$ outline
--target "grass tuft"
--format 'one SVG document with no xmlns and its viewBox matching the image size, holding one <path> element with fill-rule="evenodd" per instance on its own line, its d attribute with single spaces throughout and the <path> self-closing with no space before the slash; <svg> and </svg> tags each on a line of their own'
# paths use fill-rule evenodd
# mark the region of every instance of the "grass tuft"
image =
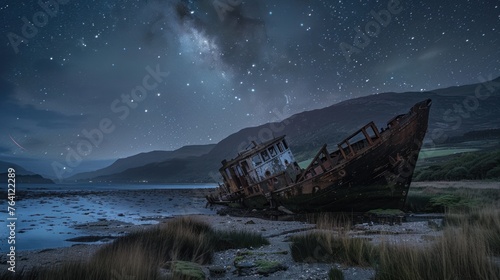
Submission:
<svg viewBox="0 0 500 280">
<path fill-rule="evenodd" d="M 336 235 L 330 232 L 312 232 L 307 234 L 293 236 L 291 239 L 292 243 L 290 247 L 292 258 L 298 262 L 339 262 L 348 265 L 359 265 L 366 266 L 372 263 L 374 255 L 374 247 L 367 240 L 359 238 L 352 238 L 344 234 L 336 236 Z"/>
<path fill-rule="evenodd" d="M 298 262 L 316 262 L 339 263 L 346 265 L 372 265 L 376 270 L 376 280 L 396 280 L 403 279 L 407 280 L 438 279 L 500 279 L 500 265 L 494 261 L 500 256 L 500 209 L 494 206 L 479 209 L 469 208 L 465 210 L 447 212 L 445 218 L 445 227 L 442 235 L 426 246 L 415 246 L 415 244 L 395 244 L 383 243 L 375 247 L 366 240 L 350 237 L 344 227 L 330 227 L 334 224 L 323 223 L 322 230 L 294 236 L 292 237 L 291 252 L 293 259 Z M 341 277 L 331 270 L 329 275 L 330 279 L 342 279 L 333 277 Z M 329 227 L 338 231 L 326 231 Z"/>
<path fill-rule="evenodd" d="M 450 212 L 445 215 L 445 224 L 450 227 L 469 227 L 481 232 L 486 244 L 494 255 L 500 256 L 500 209 L 492 207 L 476 209 L 468 212 Z"/>
<path fill-rule="evenodd" d="M 413 280 L 422 279 L 500 279 L 500 265 L 493 263 L 493 255 L 500 255 L 500 209 L 491 207 L 471 210 L 465 212 L 448 212 L 445 217 L 446 225 L 442 237 L 437 239 L 435 243 L 429 247 L 417 247 L 405 245 L 398 246 L 386 244 L 380 246 L 379 259 L 376 279 L 382 280 L 403 279 Z"/>
<path fill-rule="evenodd" d="M 485 243 L 481 232 L 475 229 L 467 228 L 449 228 L 445 230 L 443 237 L 438 240 L 432 247 L 426 248 L 403 245 L 396 246 L 390 245 L 384 245 L 380 247 L 380 255 L 376 278 L 378 280 L 388 280 L 405 279 L 409 280 L 428 279 L 500 279 L 500 268 L 493 263 L 489 256 L 491 255 L 489 250 Z"/>
<path fill-rule="evenodd" d="M 0 273 L 0 279 L 20 279 L 61 280 L 71 279 L 75 280 L 126 279 L 144 280 L 165 279 L 166 276 L 160 273 L 160 267 L 171 267 L 174 279 L 205 279 L 195 268 L 199 265 L 211 263 L 214 251 L 236 248 L 255 247 L 269 244 L 268 240 L 264 238 L 259 234 L 240 231 L 215 231 L 208 223 L 188 217 L 174 219 L 164 224 L 145 230 L 133 233 L 119 238 L 101 248 L 88 262 L 76 263 L 67 263 L 56 267 L 46 268 L 38 268 L 13 274 Z"/>
<path fill-rule="evenodd" d="M 331 280 L 344 280 L 344 275 L 342 271 L 343 270 L 341 270 L 337 268 L 331 268 L 328 274 L 328 279 Z"/>
</svg>

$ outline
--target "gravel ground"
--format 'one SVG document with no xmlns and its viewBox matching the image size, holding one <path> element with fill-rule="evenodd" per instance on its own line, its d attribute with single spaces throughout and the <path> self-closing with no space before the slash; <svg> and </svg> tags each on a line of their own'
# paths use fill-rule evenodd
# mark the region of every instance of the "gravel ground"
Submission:
<svg viewBox="0 0 500 280">
<path fill-rule="evenodd" d="M 345 279 L 360 280 L 373 279 L 375 272 L 373 268 L 359 267 L 346 267 L 339 264 L 309 263 L 298 263 L 294 262 L 290 253 L 290 244 L 288 240 L 291 235 L 299 234 L 315 229 L 315 225 L 303 222 L 293 221 L 274 221 L 251 217 L 239 217 L 212 215 L 194 215 L 194 217 L 207 222 L 216 229 L 227 230 L 235 229 L 261 233 L 265 237 L 269 238 L 270 244 L 259 248 L 223 251 L 215 253 L 213 264 L 203 267 L 209 276 L 209 268 L 222 268 L 226 271 L 222 276 L 210 277 L 212 279 L 327 279 L 328 272 L 333 266 L 343 271 Z M 375 244 L 382 242 L 387 242 L 399 244 L 404 243 L 420 246 L 424 246 L 440 235 L 440 231 L 430 227 L 427 221 L 389 225 L 368 223 L 355 225 L 350 233 L 354 236 L 367 238 Z M 67 261 L 86 261 L 103 245 L 87 245 L 77 244 L 71 247 L 18 252 L 18 269 L 29 269 L 35 266 L 44 266 L 57 265 Z M 98 231 L 100 235 L 113 235 L 118 231 L 124 233 L 142 229 L 148 225 L 139 226 L 129 225 L 114 221 L 99 221 L 95 223 L 84 224 L 79 227 L 88 229 L 89 234 L 94 234 Z M 235 258 L 239 258 L 238 264 L 249 265 L 259 260 L 276 261 L 283 265 L 282 269 L 266 276 L 258 274 L 255 268 L 247 269 L 236 269 Z M 6 259 L 3 255 L 1 261 L 4 266 Z M 238 271 L 242 271 L 243 275 L 238 275 Z"/>
<path fill-rule="evenodd" d="M 315 225 L 302 222 L 278 221 L 272 221 L 255 218 L 232 217 L 228 216 L 202 216 L 201 218 L 208 221 L 215 229 L 243 229 L 255 232 L 259 232 L 270 240 L 270 245 L 252 249 L 251 254 L 247 255 L 250 250 L 229 250 L 221 252 L 215 254 L 214 265 L 226 268 L 227 272 L 224 276 L 216 279 L 323 279 L 327 279 L 329 270 L 334 267 L 342 270 L 346 280 L 366 280 L 374 278 L 375 272 L 374 268 L 360 267 L 347 267 L 340 264 L 310 263 L 296 263 L 289 252 L 290 244 L 287 239 L 292 235 L 298 234 L 315 229 Z M 427 221 L 396 224 L 392 225 L 367 223 L 354 226 L 350 234 L 357 237 L 364 237 L 370 239 L 372 243 L 377 244 L 384 242 L 396 244 L 409 244 L 417 246 L 424 246 L 439 236 L 441 232 L 429 226 Z M 279 262 L 285 266 L 287 270 L 281 270 L 267 276 L 259 275 L 255 272 L 245 276 L 238 276 L 238 270 L 235 266 L 234 261 L 239 256 L 243 256 L 244 261 L 250 263 L 260 259 Z"/>
</svg>

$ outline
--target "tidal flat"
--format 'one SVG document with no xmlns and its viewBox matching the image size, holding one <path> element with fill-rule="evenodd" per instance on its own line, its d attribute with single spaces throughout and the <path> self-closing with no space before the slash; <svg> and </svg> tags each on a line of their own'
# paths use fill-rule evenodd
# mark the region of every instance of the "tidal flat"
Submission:
<svg viewBox="0 0 500 280">
<path fill-rule="evenodd" d="M 500 215 L 499 200 L 491 199 L 489 205 L 461 204 L 455 210 L 445 205 L 443 213 L 393 213 L 402 219 L 388 219 L 365 216 L 362 221 L 352 218 L 352 214 L 327 214 L 278 217 L 261 212 L 249 211 L 245 214 L 207 207 L 204 197 L 210 189 L 177 189 L 173 190 L 121 190 L 58 192 L 45 191 L 25 196 L 21 201 L 29 211 L 26 216 L 28 227 L 20 227 L 19 243 L 42 230 L 59 237 L 59 244 L 35 240 L 29 249 L 17 251 L 17 279 L 68 279 L 76 275 L 86 275 L 98 263 L 106 263 L 102 272 L 97 271 L 86 279 L 111 279 L 128 276 L 138 279 L 257 279 L 353 279 L 401 279 L 413 273 L 422 277 L 409 279 L 436 279 L 454 271 L 456 265 L 461 265 L 460 273 L 487 279 L 498 279 L 500 266 Z M 462 183 L 448 184 L 415 185 L 416 194 L 437 195 L 452 195 L 475 201 L 495 190 L 495 182 L 471 189 Z M 188 220 L 187 227 L 181 226 L 182 239 L 176 239 L 169 230 Z M 163 240 L 172 240 L 181 247 L 161 246 Z M 437 278 L 419 273 L 433 268 Z M 452 256 L 473 255 L 475 262 L 471 259 Z M 415 265 L 405 264 L 408 260 L 422 262 Z M 187 248 L 192 248 L 189 254 L 178 254 Z M 3 273 L 2 278 L 9 279 L 15 275 Z M 144 259 L 144 255 L 155 255 L 154 260 Z M 4 267 L 7 259 L 3 254 L 0 261 Z M 439 262 L 440 256 L 446 256 L 447 262 Z M 378 211 L 383 216 L 391 212 Z M 410 267 L 404 271 L 396 267 Z M 128 262 L 140 263 L 137 267 Z M 446 271 L 436 270 L 436 265 Z M 194 237 L 185 241 L 184 236 Z M 467 253 L 456 251 L 462 248 Z M 463 263 L 472 263 L 469 268 Z"/>
</svg>

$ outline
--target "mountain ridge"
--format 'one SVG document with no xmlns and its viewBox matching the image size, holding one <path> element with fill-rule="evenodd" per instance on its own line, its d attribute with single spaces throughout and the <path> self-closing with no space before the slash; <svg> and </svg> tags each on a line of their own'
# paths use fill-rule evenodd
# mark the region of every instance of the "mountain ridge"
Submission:
<svg viewBox="0 0 500 280">
<path fill-rule="evenodd" d="M 93 171 L 76 174 L 67 179 L 72 180 L 90 179 L 96 177 L 104 176 L 112 174 L 119 173 L 131 168 L 147 165 L 156 162 L 160 162 L 175 158 L 182 158 L 205 154 L 211 150 L 216 144 L 208 144 L 206 145 L 188 145 L 172 151 L 163 151 L 159 150 L 141 153 L 127 157 L 118 159 L 110 165 L 104 168 Z"/>
<path fill-rule="evenodd" d="M 93 177 L 101 181 L 126 182 L 130 180 L 135 180 L 133 173 L 149 182 L 166 183 L 193 182 L 204 182 L 213 181 L 217 175 L 221 160 L 233 158 L 253 141 L 262 142 L 285 134 L 297 160 L 300 161 L 312 156 L 322 144 L 335 145 L 360 127 L 372 121 L 380 128 L 384 126 L 388 120 L 397 115 L 407 113 L 413 104 L 429 98 L 433 100 L 426 139 L 428 143 L 438 144 L 447 140 L 442 137 L 452 137 L 461 135 L 466 132 L 481 129 L 498 129 L 500 122 L 500 115 L 497 109 L 500 105 L 500 77 L 486 83 L 482 83 L 452 87 L 422 92 L 405 92 L 401 93 L 391 92 L 369 95 L 348 100 L 322 108 L 298 113 L 278 122 L 274 122 L 252 127 L 244 128 L 230 135 L 214 145 L 207 153 L 183 158 L 169 158 L 165 160 L 140 166 L 132 166 L 117 173 Z"/>
</svg>

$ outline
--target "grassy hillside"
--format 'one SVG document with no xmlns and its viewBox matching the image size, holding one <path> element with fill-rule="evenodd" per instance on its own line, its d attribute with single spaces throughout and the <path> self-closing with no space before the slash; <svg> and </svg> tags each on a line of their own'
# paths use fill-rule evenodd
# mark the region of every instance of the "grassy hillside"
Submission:
<svg viewBox="0 0 500 280">
<path fill-rule="evenodd" d="M 214 182 L 213 174 L 217 174 L 222 160 L 233 158 L 253 141 L 262 142 L 285 134 L 298 162 L 312 157 L 324 143 L 328 144 L 329 149 L 333 150 L 338 142 L 370 121 L 374 121 L 379 128 L 384 127 L 389 119 L 397 115 L 407 113 L 413 104 L 428 98 L 432 99 L 432 104 L 429 120 L 429 126 L 425 141 L 432 144 L 434 151 L 438 151 L 435 146 L 444 144 L 449 146 L 452 140 L 474 130 L 494 130 L 500 128 L 500 88 L 492 88 L 496 90 L 491 92 L 481 85 L 467 85 L 428 92 L 386 93 L 362 97 L 346 101 L 321 109 L 299 113 L 278 123 L 270 123 L 255 127 L 246 128 L 229 136 L 221 141 L 207 153 L 198 157 L 184 158 L 179 162 L 174 158 L 170 158 L 147 165 L 135 165 L 133 170 L 123 169 L 118 172 L 104 174 L 106 179 L 125 181 L 129 179 L 136 179 L 133 174 L 160 182 Z M 476 90 L 479 86 L 481 95 L 477 95 Z M 455 152 L 442 150 L 443 154 Z M 467 149 L 476 149 L 473 145 Z M 434 161 L 428 159 L 427 163 Z M 500 78 L 495 81 L 500 83 Z"/>
<path fill-rule="evenodd" d="M 471 152 L 463 153 L 441 164 L 428 166 L 417 171 L 414 176 L 414 181 L 424 181 L 447 180 L 453 181 L 460 180 L 483 180 L 485 179 L 500 180 L 500 149 L 489 152 Z"/>
</svg>

